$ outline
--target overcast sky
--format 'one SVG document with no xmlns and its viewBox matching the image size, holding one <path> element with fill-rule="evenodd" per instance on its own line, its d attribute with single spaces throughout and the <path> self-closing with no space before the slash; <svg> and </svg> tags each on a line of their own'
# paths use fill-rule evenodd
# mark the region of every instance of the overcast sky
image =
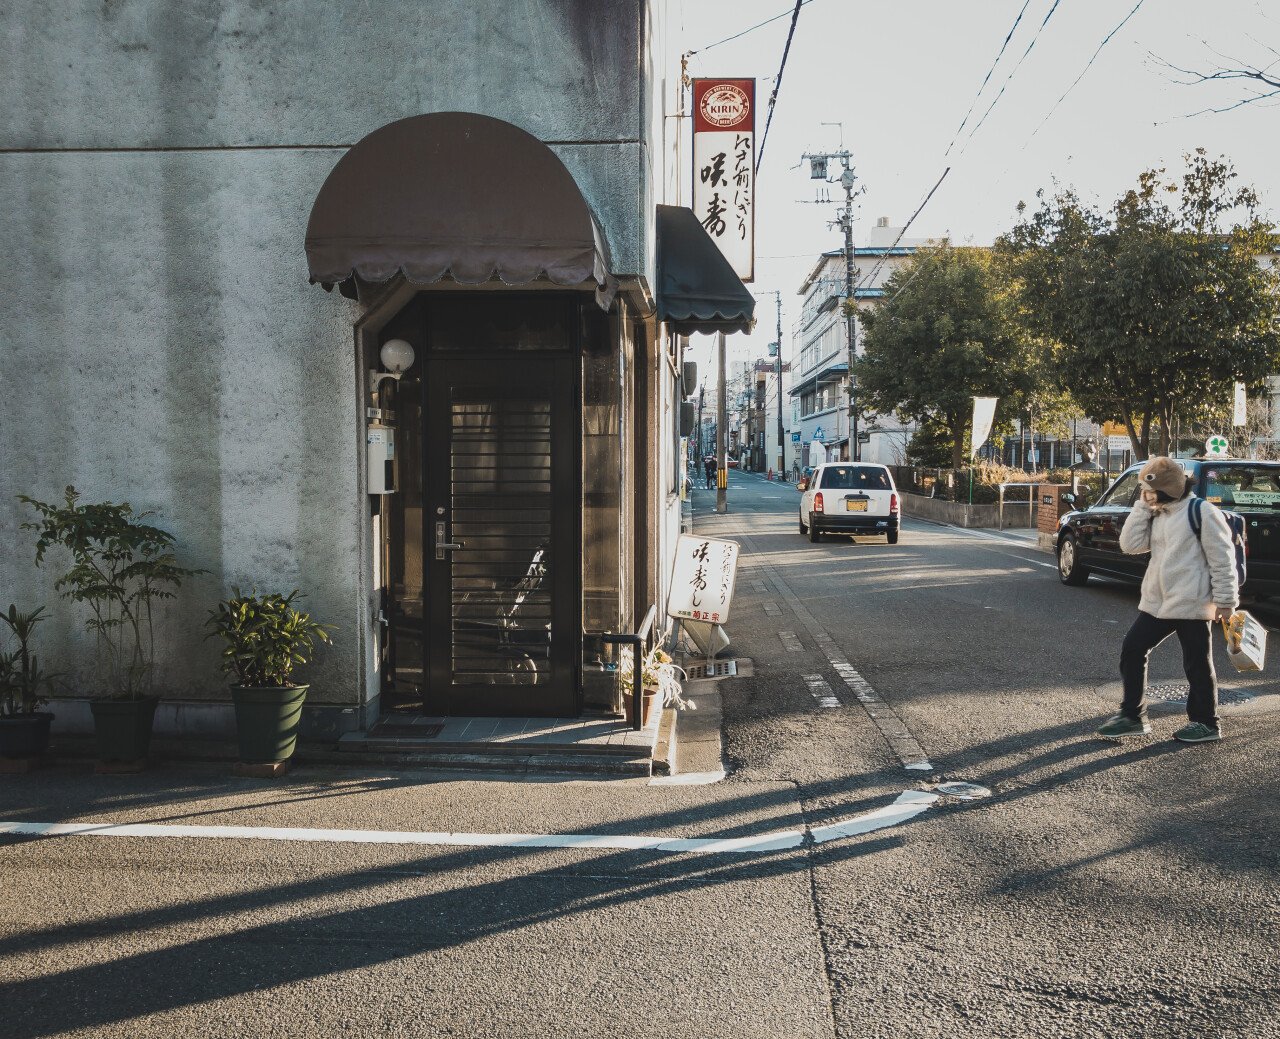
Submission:
<svg viewBox="0 0 1280 1039">
<path fill-rule="evenodd" d="M 1016 220 L 1015 205 L 1059 181 L 1102 203 L 1111 202 L 1146 166 L 1177 165 L 1182 154 L 1199 146 L 1232 159 L 1243 179 L 1258 188 L 1273 219 L 1280 196 L 1280 108 L 1270 101 L 1221 114 L 1191 114 L 1245 97 L 1243 82 L 1181 86 L 1159 61 L 1210 71 L 1230 56 L 1260 67 L 1279 60 L 1280 12 L 1278 0 L 1145 0 L 1055 110 L 1102 40 L 1133 8 L 1136 0 L 1062 0 L 1041 29 L 1055 0 L 1028 0 L 1021 22 L 980 97 L 980 87 L 1025 0 L 809 0 L 801 10 L 761 166 L 757 202 L 757 333 L 732 338 L 739 361 L 759 355 L 774 335 L 773 289 L 783 291 L 785 352 L 790 359 L 790 331 L 799 310 L 798 286 L 821 250 L 840 246 L 839 232 L 826 227 L 836 207 L 804 204 L 815 196 L 806 168 L 794 170 L 803 152 L 838 148 L 840 130 L 823 122 L 843 122 L 843 137 L 865 190 L 855 218 L 855 242 L 882 215 L 899 225 L 909 217 L 947 166 L 952 170 L 908 233 L 921 238 L 949 234 L 955 242 L 988 244 Z M 790 20 L 790 0 L 672 0 L 679 49 L 700 51 L 689 59 L 691 76 L 757 77 L 759 141 Z M 737 40 L 707 49 L 709 45 L 785 10 L 786 16 Z M 971 133 L 1002 86 L 1005 91 L 976 132 Z M 955 133 L 976 97 L 978 102 L 958 140 Z"/>
</svg>

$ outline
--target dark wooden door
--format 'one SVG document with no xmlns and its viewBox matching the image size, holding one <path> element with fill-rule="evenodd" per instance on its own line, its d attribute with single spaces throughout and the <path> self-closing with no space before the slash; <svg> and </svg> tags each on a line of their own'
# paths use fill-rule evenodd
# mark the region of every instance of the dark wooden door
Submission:
<svg viewBox="0 0 1280 1039">
<path fill-rule="evenodd" d="M 430 714 L 573 717 L 578 711 L 576 671 L 579 650 L 577 424 L 574 366 L 568 356 L 506 354 L 501 356 L 436 357 L 427 361 L 424 462 L 427 594 L 425 617 L 428 672 L 425 705 Z"/>
</svg>

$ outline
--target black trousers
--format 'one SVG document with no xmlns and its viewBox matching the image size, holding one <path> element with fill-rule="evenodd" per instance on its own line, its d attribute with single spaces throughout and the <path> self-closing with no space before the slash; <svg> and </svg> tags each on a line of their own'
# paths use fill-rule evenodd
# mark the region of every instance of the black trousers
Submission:
<svg viewBox="0 0 1280 1039">
<path fill-rule="evenodd" d="M 1159 619 L 1141 611 L 1122 643 L 1120 667 L 1124 689 L 1121 713 L 1132 719 L 1140 719 L 1145 713 L 1145 696 L 1149 655 L 1154 649 L 1170 635 L 1176 633 L 1182 646 L 1184 669 L 1190 686 L 1186 710 L 1191 721 L 1217 728 L 1217 685 L 1211 650 L 1211 622 L 1199 620 L 1173 620 Z"/>
</svg>

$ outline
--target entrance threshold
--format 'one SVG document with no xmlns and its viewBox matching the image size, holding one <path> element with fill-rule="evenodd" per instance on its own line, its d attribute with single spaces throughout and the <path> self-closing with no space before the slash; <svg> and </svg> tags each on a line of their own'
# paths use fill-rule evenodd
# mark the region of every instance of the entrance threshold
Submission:
<svg viewBox="0 0 1280 1039">
<path fill-rule="evenodd" d="M 409 764 L 475 769 L 651 775 L 663 711 L 654 711 L 647 727 L 636 732 L 622 717 L 561 718 L 386 716 L 366 732 L 347 733 L 339 739 L 338 750 L 399 760 Z"/>
</svg>

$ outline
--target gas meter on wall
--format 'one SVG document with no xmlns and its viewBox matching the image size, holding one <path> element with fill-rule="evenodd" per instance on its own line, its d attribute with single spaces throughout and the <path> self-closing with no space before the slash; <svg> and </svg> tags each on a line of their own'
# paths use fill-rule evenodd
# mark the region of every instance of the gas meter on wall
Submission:
<svg viewBox="0 0 1280 1039">
<path fill-rule="evenodd" d="M 380 419 L 373 419 L 367 427 L 367 454 L 369 493 L 375 495 L 396 493 L 395 470 L 394 429 L 381 423 Z"/>
</svg>

